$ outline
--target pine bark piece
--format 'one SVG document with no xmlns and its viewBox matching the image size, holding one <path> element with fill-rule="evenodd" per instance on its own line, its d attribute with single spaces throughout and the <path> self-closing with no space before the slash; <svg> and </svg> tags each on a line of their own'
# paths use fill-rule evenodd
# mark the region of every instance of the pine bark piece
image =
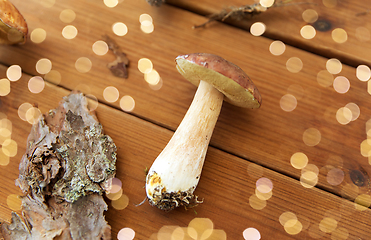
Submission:
<svg viewBox="0 0 371 240">
<path fill-rule="evenodd" d="M 116 172 L 116 147 L 113 141 L 109 136 L 104 134 L 102 126 L 98 121 L 94 112 L 90 111 L 87 106 L 88 102 L 82 93 L 74 92 L 64 98 L 56 109 L 50 111 L 41 118 L 37 124 L 33 125 L 27 141 L 27 149 L 21 160 L 19 168 L 19 177 L 16 182 L 23 192 L 22 203 L 22 217 L 13 212 L 11 224 L 2 224 L 0 231 L 5 239 L 56 239 L 111 239 L 110 227 L 104 218 L 103 212 L 108 209 L 102 195 L 109 187 L 110 183 Z"/>
</svg>

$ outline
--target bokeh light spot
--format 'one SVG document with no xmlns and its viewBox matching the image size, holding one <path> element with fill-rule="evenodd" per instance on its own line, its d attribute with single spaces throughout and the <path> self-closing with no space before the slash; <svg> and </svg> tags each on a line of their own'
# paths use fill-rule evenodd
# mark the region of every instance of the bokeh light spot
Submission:
<svg viewBox="0 0 371 240">
<path fill-rule="evenodd" d="M 285 226 L 286 225 L 288 221 L 296 220 L 296 221 L 298 220 L 296 214 L 295 214 L 291 212 L 285 212 L 281 214 L 279 218 L 279 221 L 282 226 Z"/>
<path fill-rule="evenodd" d="M 46 38 L 47 33 L 46 32 L 44 29 L 40 28 L 37 28 L 33 30 L 30 35 L 30 40 L 34 43 L 38 44 L 43 42 Z"/>
<path fill-rule="evenodd" d="M 354 103 L 349 103 L 345 105 L 345 109 L 346 108 L 350 110 L 352 114 L 351 121 L 355 121 L 360 115 L 360 109 L 358 105 Z"/>
<path fill-rule="evenodd" d="M 18 148 L 18 146 L 16 142 L 12 139 L 9 138 L 5 140 L 2 145 L 2 150 L 6 156 L 12 157 L 16 156 Z"/>
<path fill-rule="evenodd" d="M 329 72 L 325 70 L 322 70 L 318 72 L 317 77 L 317 81 L 320 86 L 325 87 L 329 87 L 333 85 L 333 81 L 334 79 L 333 75 Z"/>
<path fill-rule="evenodd" d="M 293 154 L 290 159 L 290 162 L 293 167 L 297 169 L 302 169 L 306 167 L 309 161 L 307 155 L 301 152 L 297 152 Z"/>
<path fill-rule="evenodd" d="M 343 94 L 349 91 L 350 87 L 350 83 L 348 79 L 346 77 L 342 76 L 338 76 L 334 79 L 333 86 L 336 92 Z"/>
<path fill-rule="evenodd" d="M 33 107 L 30 103 L 26 102 L 24 103 L 22 103 L 18 108 L 18 115 L 23 121 L 27 121 L 26 116 L 26 114 L 27 110 Z"/>
<path fill-rule="evenodd" d="M 338 168 L 334 168 L 330 170 L 329 170 L 326 177 L 327 181 L 330 185 L 336 186 L 341 184 L 343 182 L 345 174 L 344 175 L 344 171 Z"/>
<path fill-rule="evenodd" d="M 293 219 L 291 219 L 287 221 L 284 226 L 284 230 L 287 231 L 285 232 L 291 235 L 296 235 L 300 233 L 302 231 L 303 227 L 302 223 L 300 221 Z"/>
<path fill-rule="evenodd" d="M 301 36 L 305 39 L 313 39 L 315 37 L 316 33 L 316 31 L 314 27 L 310 25 L 306 25 L 302 27 L 300 31 Z"/>
<path fill-rule="evenodd" d="M 345 43 L 347 41 L 348 37 L 347 33 L 344 29 L 340 28 L 337 28 L 332 31 L 332 39 L 337 43 Z"/>
<path fill-rule="evenodd" d="M 17 81 L 21 78 L 22 74 L 22 70 L 20 66 L 18 65 L 13 65 L 9 67 L 8 68 L 6 72 L 6 75 L 9 80 L 15 82 L 13 81 Z"/>
<path fill-rule="evenodd" d="M 320 230 L 325 233 L 330 233 L 334 231 L 337 227 L 338 223 L 335 219 L 330 217 L 326 217 L 320 221 L 319 226 Z"/>
<path fill-rule="evenodd" d="M 196 239 L 205 239 L 209 238 L 212 233 L 214 226 L 213 222 L 208 218 L 193 218 L 188 225 L 188 234 L 191 238 Z"/>
<path fill-rule="evenodd" d="M 62 36 L 66 39 L 73 39 L 77 36 L 78 32 L 77 28 L 75 26 L 71 25 L 68 25 L 64 27 L 62 31 Z"/>
<path fill-rule="evenodd" d="M 49 59 L 45 58 L 41 58 L 43 59 L 39 59 L 36 64 L 36 71 L 40 74 L 45 74 L 49 73 L 52 67 L 52 63 Z"/>
<path fill-rule="evenodd" d="M 301 173 L 300 182 L 303 187 L 307 188 L 311 188 L 315 186 L 318 182 L 318 178 L 319 170 L 317 166 L 313 164 L 309 164 L 304 168 L 302 169 Z"/>
<path fill-rule="evenodd" d="M 273 184 L 271 180 L 267 178 L 264 177 L 259 179 L 256 182 L 256 189 L 261 193 L 268 193 L 272 191 L 273 189 Z"/>
<path fill-rule="evenodd" d="M 31 93 L 35 93 L 36 94 L 42 92 L 45 86 L 45 83 L 43 78 L 39 76 L 37 76 L 30 78 L 30 80 L 28 82 L 28 88 Z"/>
<path fill-rule="evenodd" d="M 318 15 L 317 11 L 316 11 L 312 9 L 307 9 L 302 13 L 302 17 L 305 22 L 309 23 L 313 23 L 317 21 L 318 19 Z"/>
<path fill-rule="evenodd" d="M 157 91 L 161 89 L 163 85 L 163 82 L 161 77 L 160 76 L 159 82 L 155 85 L 149 84 L 149 86 L 152 90 Z"/>
<path fill-rule="evenodd" d="M 261 235 L 259 231 L 255 228 L 248 228 L 243 231 L 243 236 L 244 240 L 259 240 L 261 239 Z"/>
<path fill-rule="evenodd" d="M 120 101 L 120 106 L 123 111 L 128 112 L 132 112 L 134 110 L 135 106 L 135 102 L 134 98 L 128 95 L 126 95 L 122 97 Z"/>
<path fill-rule="evenodd" d="M 14 211 L 18 211 L 21 210 L 21 206 L 22 202 L 18 195 L 14 194 L 10 194 L 10 196 L 9 194 L 7 198 L 6 202 L 7 200 L 7 205 L 10 209 Z"/>
<path fill-rule="evenodd" d="M 32 107 L 30 108 L 26 111 L 26 115 L 25 115 L 27 122 L 29 122 L 31 124 L 36 124 L 40 119 L 42 115 L 41 111 L 37 108 L 36 107 Z"/>
<path fill-rule="evenodd" d="M 127 25 L 121 22 L 117 22 L 112 25 L 112 31 L 118 36 L 123 36 L 127 34 L 128 32 L 128 30 Z"/>
<path fill-rule="evenodd" d="M 103 1 L 105 5 L 106 6 L 110 8 L 116 7 L 118 4 L 119 3 L 118 0 L 103 0 Z"/>
<path fill-rule="evenodd" d="M 133 240 L 135 236 L 135 231 L 133 229 L 129 228 L 123 228 L 118 232 L 117 239 L 120 240 Z"/>
<path fill-rule="evenodd" d="M 326 64 L 326 68 L 329 73 L 333 74 L 337 74 L 341 72 L 342 68 L 342 63 L 337 59 L 333 58 L 328 60 L 327 60 Z"/>
<path fill-rule="evenodd" d="M 114 200 L 118 200 L 123 195 L 123 191 L 121 187 L 117 192 L 114 193 L 110 192 L 106 192 L 106 197 L 111 200 L 114 201 Z"/>
<path fill-rule="evenodd" d="M 264 33 L 266 29 L 266 25 L 264 23 L 260 22 L 256 22 L 252 24 L 250 28 L 250 33 L 254 36 L 260 36 Z"/>
<path fill-rule="evenodd" d="M 272 55 L 278 56 L 283 54 L 285 52 L 286 48 L 286 46 L 282 41 L 276 40 L 271 43 L 269 47 L 269 51 L 270 51 Z"/>
<path fill-rule="evenodd" d="M 148 14 L 144 13 L 145 14 L 141 14 L 139 18 L 139 22 L 142 23 L 144 21 L 146 21 L 153 22 L 153 21 L 152 17 Z"/>
<path fill-rule="evenodd" d="M 287 112 L 290 112 L 294 110 L 297 106 L 297 100 L 295 96 L 291 94 L 285 94 L 285 95 L 281 97 L 280 101 L 280 105 L 281 109 Z"/>
<path fill-rule="evenodd" d="M 301 71 L 303 67 L 303 63 L 300 58 L 296 57 L 292 57 L 288 59 L 286 63 L 286 67 L 288 71 L 293 73 L 297 73 Z"/>
<path fill-rule="evenodd" d="M 342 107 L 338 109 L 336 113 L 336 118 L 337 122 L 343 125 L 345 125 L 352 121 L 353 117 L 352 111 L 348 108 L 344 107 Z"/>
<path fill-rule="evenodd" d="M 361 194 L 356 197 L 355 202 L 354 200 L 356 210 L 363 211 L 367 209 L 371 206 L 371 196 L 368 194 Z"/>
<path fill-rule="evenodd" d="M 275 0 L 260 0 L 259 2 L 261 6 L 265 7 L 266 8 L 272 7 L 275 2 Z"/>
<path fill-rule="evenodd" d="M 10 90 L 10 81 L 8 79 L 4 78 L 2 79 L 0 79 L 0 96 L 7 96 L 10 92 L 11 88 Z"/>
<path fill-rule="evenodd" d="M 90 71 L 92 67 L 92 63 L 90 59 L 86 57 L 81 57 L 77 59 L 75 63 L 75 67 L 77 71 L 82 73 L 86 73 Z"/>
<path fill-rule="evenodd" d="M 3 119 L 0 119 L 0 144 L 3 144 L 3 142 L 11 137 L 12 131 L 12 123 L 9 119 L 5 118 L 1 118 Z"/>
<path fill-rule="evenodd" d="M 360 145 L 360 152 L 362 156 L 366 157 L 370 157 L 371 155 L 371 139 L 366 139 L 362 141 Z"/>
<path fill-rule="evenodd" d="M 265 200 L 266 201 L 270 199 L 273 195 L 273 191 L 272 191 L 265 193 L 260 192 L 256 187 L 255 191 L 255 195 L 261 200 Z"/>
<path fill-rule="evenodd" d="M 188 231 L 192 230 L 190 228 L 191 227 L 180 227 L 176 225 L 164 225 L 158 230 L 157 235 L 155 238 L 149 238 L 154 240 L 165 239 L 171 240 L 180 239 L 184 239 L 185 235 L 188 239 L 189 238 Z M 196 230 L 192 229 L 193 230 L 195 231 Z"/>
<path fill-rule="evenodd" d="M 308 174 L 308 180 L 309 178 L 309 177 L 312 173 L 317 176 L 318 176 L 319 172 L 319 168 L 314 164 L 309 164 L 304 168 L 302 170 L 302 175 L 304 175 L 308 172 L 311 174 Z"/>
<path fill-rule="evenodd" d="M 315 128 L 309 128 L 305 130 L 303 134 L 303 142 L 308 146 L 316 146 L 321 140 L 321 134 L 319 130 Z"/>
<path fill-rule="evenodd" d="M 172 240 L 183 239 L 184 239 L 186 230 L 185 229 L 178 226 L 176 226 L 174 230 L 171 233 L 170 239 Z"/>
<path fill-rule="evenodd" d="M 73 10 L 69 9 L 65 9 L 62 11 L 61 12 L 59 16 L 60 20 L 65 23 L 70 23 L 74 21 L 76 17 L 76 13 Z"/>
<path fill-rule="evenodd" d="M 104 89 L 103 94 L 104 99 L 108 102 L 116 102 L 118 100 L 119 96 L 119 92 L 117 88 L 112 86 L 109 86 Z"/>
<path fill-rule="evenodd" d="M 109 49 L 107 43 L 101 40 L 99 40 L 95 42 L 92 47 L 93 52 L 98 55 L 101 56 L 105 55 L 107 53 Z"/>
<path fill-rule="evenodd" d="M 153 69 L 149 72 L 144 74 L 145 81 L 151 85 L 156 85 L 158 84 L 160 80 L 160 76 L 158 72 L 154 69 Z"/>
<path fill-rule="evenodd" d="M 2 166 L 6 166 L 8 165 L 10 161 L 10 157 L 5 154 L 2 150 L 2 148 L 0 148 L 0 165 Z"/>
<path fill-rule="evenodd" d="M 256 210 L 261 210 L 265 208 L 267 203 L 266 200 L 263 200 L 259 198 L 254 194 L 249 198 L 249 203 L 252 208 Z"/>
<path fill-rule="evenodd" d="M 44 80 L 45 80 L 52 83 L 56 85 L 60 84 L 62 77 L 59 71 L 55 70 L 51 70 L 44 76 Z"/>
<path fill-rule="evenodd" d="M 301 174 L 300 181 L 301 185 L 306 188 L 313 188 L 318 182 L 318 176 L 315 175 L 311 172 L 307 172 L 306 174 L 302 175 Z"/>
<path fill-rule="evenodd" d="M 152 61 L 150 59 L 146 58 L 142 58 L 138 60 L 138 67 L 139 71 L 145 74 L 146 73 L 148 73 L 152 71 L 153 67 Z"/>
<path fill-rule="evenodd" d="M 125 209 L 128 205 L 129 203 L 129 199 L 127 195 L 123 194 L 117 199 L 116 200 L 112 200 L 111 204 L 113 205 L 111 206 L 117 210 L 121 210 Z"/>
<path fill-rule="evenodd" d="M 109 188 L 109 189 L 106 190 L 110 193 L 117 193 L 122 187 L 122 183 L 120 179 L 116 178 L 112 178 L 111 180 L 111 184 Z"/>
<path fill-rule="evenodd" d="M 369 67 L 365 65 L 359 65 L 356 69 L 356 74 L 357 78 L 361 81 L 368 81 L 371 77 L 371 71 Z"/>
<path fill-rule="evenodd" d="M 147 34 L 152 33 L 154 30 L 154 25 L 152 21 L 148 20 L 143 20 L 141 23 L 140 29 L 143 30 L 141 31 Z"/>
</svg>

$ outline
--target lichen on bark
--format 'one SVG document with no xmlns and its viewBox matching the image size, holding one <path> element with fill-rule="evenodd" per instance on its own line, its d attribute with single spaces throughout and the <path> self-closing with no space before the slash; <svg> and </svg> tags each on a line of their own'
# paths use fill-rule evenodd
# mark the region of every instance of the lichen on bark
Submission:
<svg viewBox="0 0 371 240">
<path fill-rule="evenodd" d="M 19 168 L 19 176 L 15 183 L 21 188 L 24 195 L 22 199 L 22 217 L 13 212 L 11 224 L 3 223 L 0 230 L 6 239 L 111 239 L 110 232 L 110 227 L 105 220 L 103 213 L 107 210 L 107 206 L 103 199 L 102 195 L 109 185 L 116 172 L 116 147 L 113 141 L 109 136 L 104 134 L 102 126 L 98 121 L 95 114 L 88 109 L 88 102 L 82 93 L 72 92 L 69 96 L 65 97 L 57 108 L 44 115 L 32 128 L 28 138 L 27 149 L 21 160 Z"/>
</svg>

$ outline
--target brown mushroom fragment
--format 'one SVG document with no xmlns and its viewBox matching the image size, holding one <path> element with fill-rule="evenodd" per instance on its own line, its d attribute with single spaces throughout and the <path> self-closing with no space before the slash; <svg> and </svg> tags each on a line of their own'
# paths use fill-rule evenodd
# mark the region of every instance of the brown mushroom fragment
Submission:
<svg viewBox="0 0 371 240">
<path fill-rule="evenodd" d="M 108 64 L 107 65 L 107 66 L 110 70 L 114 76 L 122 78 L 128 78 L 128 67 L 130 62 L 126 55 L 121 49 L 119 45 L 110 37 L 107 35 L 103 35 L 104 39 L 108 46 L 109 50 L 111 50 L 116 57 L 116 59 L 112 62 Z"/>
<path fill-rule="evenodd" d="M 22 217 L 13 212 L 11 224 L 5 223 L 1 224 L 0 230 L 5 240 L 28 239 L 48 240 L 53 239 L 89 239 L 104 240 L 111 239 L 110 227 L 105 220 L 103 214 L 107 207 L 102 195 L 108 188 L 116 170 L 116 147 L 111 138 L 103 133 L 102 125 L 98 121 L 94 113 L 88 109 L 88 102 L 82 93 L 73 92 L 62 100 L 59 107 L 42 116 L 38 123 L 33 125 L 27 141 L 27 149 L 21 160 L 19 168 L 19 177 L 16 182 L 23 192 L 22 201 Z"/>
<path fill-rule="evenodd" d="M 214 54 L 200 53 L 187 54 L 176 57 L 176 66 L 178 70 L 185 78 L 198 87 L 194 98 L 191 105 L 182 121 L 167 145 L 156 159 L 148 172 L 146 182 L 146 191 L 150 204 L 156 206 L 161 209 L 167 211 L 179 206 L 191 206 L 201 202 L 197 198 L 193 193 L 199 181 L 204 161 L 210 140 L 222 106 L 223 99 L 237 106 L 248 108 L 259 108 L 262 100 L 258 90 L 250 79 L 243 70 L 234 64 Z"/>
<path fill-rule="evenodd" d="M 7 0 L 0 0 L 0 44 L 9 44 L 24 43 L 27 37 L 28 31 L 27 23 L 21 14 L 13 4 Z"/>
</svg>

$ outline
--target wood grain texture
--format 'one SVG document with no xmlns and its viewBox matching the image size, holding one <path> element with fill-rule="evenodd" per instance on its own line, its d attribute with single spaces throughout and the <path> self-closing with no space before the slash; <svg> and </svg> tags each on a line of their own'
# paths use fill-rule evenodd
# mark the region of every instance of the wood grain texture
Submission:
<svg viewBox="0 0 371 240">
<path fill-rule="evenodd" d="M 252 163 L 211 147 L 209 149 L 200 183 L 196 191 L 199 197 L 204 198 L 204 203 L 192 210 L 178 209 L 172 212 L 166 213 L 150 206 L 147 202 L 140 206 L 134 206 L 144 199 L 145 168 L 150 166 L 153 160 L 166 144 L 173 132 L 103 104 L 99 104 L 96 113 L 104 128 L 105 134 L 110 135 L 118 147 L 117 176 L 122 182 L 123 193 L 129 198 L 129 205 L 123 210 L 115 210 L 108 199 L 109 209 L 106 216 L 107 220 L 112 227 L 114 237 L 121 228 L 128 227 L 134 230 L 136 234 L 136 239 L 148 239 L 158 233 L 161 228 L 172 226 L 186 227 L 195 218 L 210 218 L 214 225 L 214 229 L 223 230 L 229 239 L 242 239 L 242 232 L 249 227 L 253 227 L 259 230 L 263 237 L 275 236 L 280 239 L 304 239 L 322 232 L 315 230 L 324 218 L 330 217 L 338 221 L 338 229 L 346 229 L 350 239 L 362 238 L 366 239 L 371 233 L 371 211 L 367 209 L 363 211 L 358 211 L 352 202 L 315 188 L 309 189 L 305 188 L 296 180 L 265 168 L 258 167 Z M 40 110 L 44 112 L 55 107 L 61 98 L 69 94 L 68 90 L 48 84 L 45 89 L 45 94 L 36 95 L 29 92 L 24 86 L 29 76 L 25 76 L 13 85 L 18 91 L 13 91 L 7 96 L 2 99 L 2 112 L 6 114 L 14 126 L 12 135 L 19 144 L 18 153 L 12 160 L 10 165 L 0 168 L 0 174 L 6 177 L 1 185 L 1 219 L 9 221 L 10 211 L 5 200 L 8 194 L 19 194 L 19 190 L 12 182 L 17 177 L 16 170 L 20 157 L 25 151 L 25 143 L 30 125 L 17 117 L 17 106 L 24 102 L 31 102 L 38 103 Z M 261 210 L 256 210 L 249 206 L 249 198 L 255 193 L 256 181 L 261 177 L 265 177 L 271 180 L 273 184 L 273 196 L 266 202 L 266 206 Z M 303 224 L 303 230 L 297 235 L 288 235 L 279 221 L 279 216 L 286 212 L 293 212 Z M 330 238 L 332 234 L 322 233 L 323 239 Z M 261 171 L 249 172 L 249 165 Z"/>
<path fill-rule="evenodd" d="M 36 75 L 35 66 L 38 59 L 46 57 L 52 61 L 54 69 L 62 74 L 61 86 L 68 89 L 82 88 L 85 93 L 93 94 L 102 102 L 119 108 L 119 101 L 109 103 L 103 99 L 103 89 L 108 86 L 114 86 L 119 90 L 120 96 L 129 95 L 133 97 L 136 103 L 133 114 L 170 129 L 175 130 L 187 110 L 196 88 L 185 81 L 175 69 L 174 58 L 179 54 L 202 51 L 218 54 L 240 66 L 253 80 L 263 96 L 262 109 L 252 111 L 225 104 L 211 141 L 212 145 L 238 156 L 250 160 L 299 179 L 301 173 L 291 167 L 290 158 L 295 152 L 303 152 L 308 155 L 310 161 L 321 169 L 326 166 L 329 158 L 340 157 L 344 160 L 337 167 L 343 168 L 347 176 L 345 184 L 351 183 L 348 171 L 365 169 L 366 176 L 371 174 L 368 159 L 361 155 L 359 149 L 361 142 L 367 138 L 365 124 L 371 115 L 366 103 L 370 96 L 367 92 L 367 83 L 359 81 L 356 77 L 354 68 L 344 65 L 339 75 L 348 78 L 351 84 L 350 90 L 345 94 L 338 94 L 331 85 L 324 88 L 317 83 L 317 73 L 325 68 L 328 59 L 288 46 L 282 56 L 273 56 L 268 50 L 272 40 L 261 37 L 255 37 L 245 31 L 217 23 L 211 28 L 194 30 L 190 27 L 196 21 L 202 21 L 206 19 L 190 13 L 164 4 L 162 8 L 152 8 L 143 1 L 127 1 L 112 9 L 108 9 L 101 2 L 81 1 L 73 4 L 67 1 L 41 11 L 36 11 L 39 5 L 35 3 L 19 6 L 29 8 L 24 10 L 31 30 L 40 27 L 47 31 L 47 39 L 41 44 L 28 43 L 19 47 L 1 47 L 0 57 L 5 65 L 19 64 L 25 72 Z M 125 22 L 129 30 L 128 34 L 116 39 L 128 56 L 132 63 L 129 68 L 129 77 L 126 81 L 112 76 L 105 65 L 114 58 L 110 53 L 100 58 L 91 51 L 92 44 L 104 34 L 111 32 L 111 25 L 118 21 Z M 143 57 L 149 57 L 162 78 L 163 86 L 159 91 L 153 91 L 143 79 L 143 74 L 137 70 L 137 61 Z M 71 40 L 64 39 L 60 33 L 65 25 L 58 18 L 59 12 L 68 7 L 73 8 L 78 15 L 73 23 L 79 31 L 78 36 Z M 350 102 L 356 103 L 361 108 L 361 115 L 356 121 L 344 126 L 336 121 L 336 111 Z M 309 147 L 303 143 L 303 132 L 309 128 L 317 128 L 321 133 L 321 141 L 316 147 Z M 139 28 L 139 15 L 147 12 L 154 18 L 155 32 L 145 35 Z M 293 112 L 285 112 L 280 107 L 280 99 L 289 92 L 297 97 L 298 104 Z M 91 58 L 93 68 L 87 73 L 80 73 L 74 68 L 75 61 L 82 56 Z M 285 62 L 292 57 L 300 58 L 303 64 L 302 70 L 297 73 L 288 72 Z M 325 179 L 327 172 L 321 173 L 320 186 L 341 195 L 342 186 L 334 187 L 329 185 Z M 369 184 L 364 184 L 358 191 L 365 193 L 369 191 Z M 105 18 L 94 18 L 102 13 L 111 13 Z M 41 19 L 51 19 L 47 23 Z M 290 87 L 294 87 L 295 91 L 289 91 Z M 87 8 L 89 12 L 83 11 Z"/>
<path fill-rule="evenodd" d="M 47 31 L 46 40 L 38 45 L 30 41 L 20 46 L 0 46 L 0 79 L 5 78 L 7 67 L 14 64 L 20 65 L 24 73 L 21 80 L 11 83 L 11 94 L 1 98 L 0 111 L 5 113 L 14 124 L 12 137 L 18 144 L 18 153 L 6 167 L 0 167 L 0 171 L 5 177 L 0 185 L 1 202 L 0 217 L 9 220 L 10 212 L 5 199 L 10 193 L 21 194 L 13 182 L 17 178 L 19 160 L 25 149 L 25 142 L 31 127 L 17 117 L 17 110 L 22 102 L 37 103 L 42 113 L 56 107 L 61 98 L 75 88 L 96 96 L 100 103 L 97 112 L 107 134 L 111 135 L 119 148 L 119 163 L 117 176 L 123 181 L 123 188 L 130 200 L 129 207 L 119 212 L 110 207 L 107 218 L 116 234 L 122 227 L 133 227 L 139 239 L 147 239 L 166 225 L 177 225 L 185 228 L 194 217 L 206 217 L 212 219 L 216 229 L 224 229 L 229 239 L 242 239 L 242 231 L 248 227 L 255 227 L 266 237 L 278 234 L 278 239 L 305 239 L 316 233 L 315 228 L 329 211 L 350 234 L 349 239 L 367 238 L 370 234 L 370 211 L 355 211 L 353 201 L 361 194 L 370 194 L 370 161 L 360 153 L 360 144 L 367 138 L 366 123 L 371 117 L 371 111 L 367 104 L 371 97 L 367 90 L 367 83 L 357 80 L 355 66 L 364 60 L 369 49 L 349 36 L 352 28 L 348 21 L 342 21 L 349 35 L 348 41 L 342 45 L 334 44 L 328 32 L 318 33 L 314 40 L 303 41 L 298 32 L 303 24 L 300 13 L 309 6 L 300 4 L 270 10 L 257 18 L 266 23 L 268 37 L 275 36 L 287 43 L 304 44 L 306 49 L 317 46 L 316 41 L 321 43 L 321 51 L 316 54 L 286 45 L 286 51 L 280 56 L 273 56 L 268 49 L 273 40 L 265 37 L 254 37 L 248 31 L 225 24 L 215 23 L 204 29 L 192 29 L 193 24 L 202 23 L 206 18 L 185 10 L 191 8 L 204 14 L 216 11 L 227 4 L 219 1 L 177 1 L 178 6 L 165 5 L 159 8 L 150 7 L 145 1 L 126 0 L 113 8 L 107 8 L 102 1 L 58 1 L 50 8 L 45 8 L 36 0 L 25 1 L 16 0 L 12 1 L 26 18 L 30 31 L 40 27 Z M 145 204 L 139 207 L 133 207 L 144 199 L 144 172 L 164 147 L 183 117 L 194 95 L 196 88 L 182 78 L 175 68 L 174 58 L 178 55 L 193 52 L 208 52 L 220 55 L 241 67 L 252 79 L 262 93 L 263 101 L 261 109 L 255 110 L 242 109 L 225 103 L 211 141 L 211 146 L 197 193 L 206 202 L 196 209 L 197 213 L 180 209 L 171 213 L 163 213 Z M 102 39 L 103 34 L 108 34 L 116 40 L 131 61 L 129 68 L 129 78 L 125 80 L 112 75 L 106 65 L 115 58 L 111 52 L 99 57 L 91 51 L 93 43 Z M 274 182 L 273 196 L 262 211 L 252 210 L 247 201 L 255 190 L 256 179 L 247 174 L 247 169 L 253 163 L 264 167 L 264 175 Z M 317 82 L 317 74 L 326 68 L 328 58 L 342 55 L 339 59 L 348 59 L 352 66 L 342 64 L 342 72 L 331 77 L 344 76 L 350 81 L 350 90 L 343 94 L 337 93 L 331 83 L 325 88 Z M 53 68 L 63 76 L 58 84 L 47 78 L 46 88 L 40 94 L 30 94 L 27 84 L 31 76 L 38 75 L 35 66 L 40 58 L 49 58 Z M 290 162 L 291 155 L 301 151 L 308 156 L 309 162 L 319 169 L 318 183 L 315 188 L 306 189 L 300 184 L 301 170 L 293 167 Z M 298 235 L 290 236 L 279 223 L 278 218 L 284 211 L 292 211 L 311 225 Z M 151 89 L 137 68 L 138 59 L 148 57 L 162 78 L 163 86 L 157 91 Z M 118 88 L 121 97 L 128 94 L 135 99 L 135 108 L 130 114 L 120 110 L 119 100 L 112 103 L 104 100 L 103 91 L 108 85 Z M 358 104 L 361 116 L 344 126 L 336 120 L 336 112 L 350 102 Z M 146 12 L 152 16 L 155 29 L 150 35 L 140 31 L 139 15 Z M 320 143 L 314 146 L 307 146 L 303 140 L 304 131 L 314 128 L 321 133 Z M 287 94 L 295 96 L 298 105 L 292 112 L 285 112 L 280 106 L 281 98 Z M 346 174 L 340 185 L 330 185 L 327 177 L 330 169 L 338 168 Z M 86 73 L 77 72 L 74 62 L 81 57 L 88 57 L 92 62 L 92 69 Z M 334 21 L 347 12 L 324 8 L 318 4 L 315 9 Z M 297 74 L 287 70 L 286 63 L 291 57 L 300 58 L 304 66 Z M 110 28 L 114 22 L 124 22 L 128 28 L 128 33 L 122 37 L 115 36 Z M 74 25 L 78 30 L 77 38 L 69 40 L 63 38 L 61 31 L 68 24 Z M 75 20 L 71 23 L 64 23 L 58 18 L 63 9 L 72 9 L 76 14 Z M 341 1 L 338 7 L 347 6 L 353 14 L 360 10 L 360 5 Z M 279 25 L 283 8 L 290 19 L 290 24 Z M 241 1 L 229 1 L 228 4 L 237 4 Z M 369 28 L 367 20 L 361 25 Z M 367 19 L 369 14 L 358 16 Z M 330 234 L 325 234 L 324 238 L 330 239 Z M 251 22 L 241 22 L 249 26 Z"/>
<path fill-rule="evenodd" d="M 255 22 L 263 22 L 266 26 L 266 31 L 264 35 L 272 39 L 279 39 L 287 43 L 329 58 L 337 58 L 347 64 L 355 67 L 361 64 L 371 65 L 369 56 L 371 47 L 371 41 L 370 37 L 371 27 L 370 21 L 371 17 L 370 13 L 367 7 L 370 3 L 369 1 L 356 2 L 352 1 L 310 0 L 295 0 L 291 1 L 277 1 L 277 7 L 271 8 L 264 12 L 253 17 L 248 17 L 241 21 L 227 21 L 228 23 L 249 31 L 251 25 Z M 168 0 L 167 2 L 174 6 L 207 16 L 221 11 L 230 7 L 237 7 L 256 3 L 259 1 L 248 0 L 216 1 L 208 0 L 204 1 L 190 0 Z M 304 39 L 300 33 L 301 28 L 306 25 L 314 26 L 316 30 L 316 36 L 312 39 Z M 346 43 L 339 43 L 333 40 L 332 30 L 339 28 L 345 30 L 347 37 Z M 307 22 L 303 19 L 302 14 L 307 9 L 315 10 L 318 16 L 318 20 L 313 23 Z M 202 22 L 194 22 L 193 25 L 198 25 L 204 23 Z M 213 28 L 213 23 L 206 27 Z"/>
</svg>

